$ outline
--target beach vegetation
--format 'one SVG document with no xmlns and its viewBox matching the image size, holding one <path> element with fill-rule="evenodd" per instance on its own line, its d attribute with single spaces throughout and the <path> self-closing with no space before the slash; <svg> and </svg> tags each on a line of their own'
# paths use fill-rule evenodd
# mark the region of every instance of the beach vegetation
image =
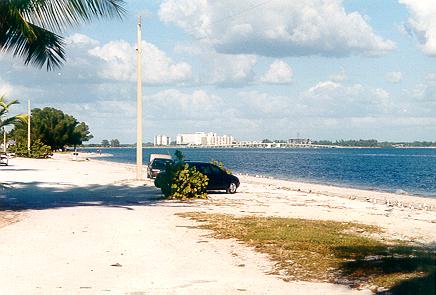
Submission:
<svg viewBox="0 0 436 295">
<path fill-rule="evenodd" d="M 74 146 L 81 145 L 83 141 L 87 141 L 93 138 L 86 123 L 80 122 L 72 116 L 64 113 L 60 110 L 49 107 L 41 109 L 37 108 L 31 110 L 31 142 L 39 140 L 45 145 L 50 146 L 52 150 L 65 150 L 66 146 Z M 16 141 L 17 145 L 25 145 L 27 142 L 27 124 L 22 123 L 18 123 L 11 132 L 11 136 Z"/>
<path fill-rule="evenodd" d="M 356 223 L 255 216 L 236 217 L 231 215 L 196 212 L 194 213 L 181 213 L 177 215 L 199 221 L 199 228 L 212 230 L 212 236 L 218 238 L 239 240 L 258 251 L 266 254 L 274 261 L 275 265 L 271 273 L 281 275 L 284 280 L 298 280 L 330 282 L 347 285 L 353 288 L 368 288 L 376 292 L 383 290 L 389 290 L 390 294 L 435 294 L 435 276 L 436 254 L 433 248 L 414 245 L 401 241 L 380 239 L 381 228 Z"/>
<path fill-rule="evenodd" d="M 57 0 L 46 1 L 36 0 L 22 0 L 20 1 L 0 1 L 0 51 L 12 52 L 13 56 L 18 56 L 23 58 L 26 65 L 30 64 L 40 68 L 45 65 L 48 71 L 58 67 L 65 61 L 65 47 L 66 43 L 60 33 L 65 32 L 68 28 L 77 26 L 82 23 L 87 23 L 95 19 L 116 17 L 121 18 L 125 12 L 125 2 L 121 0 L 77 0 L 73 1 Z"/>
<path fill-rule="evenodd" d="M 50 158 L 49 157 L 53 154 L 50 146 L 43 144 L 40 139 L 36 139 L 35 141 L 31 142 L 30 151 L 28 149 L 26 144 L 20 143 L 15 145 L 11 147 L 11 152 L 15 152 L 16 156 L 23 157 L 42 159 Z"/>
<path fill-rule="evenodd" d="M 207 198 L 207 192 L 206 190 L 208 182 L 207 176 L 196 170 L 196 167 L 190 167 L 184 160 L 184 156 L 181 151 L 177 150 L 175 153 L 175 162 L 168 162 L 165 172 L 158 174 L 155 181 L 155 185 L 160 188 L 164 196 L 171 199 L 202 199 Z"/>
</svg>

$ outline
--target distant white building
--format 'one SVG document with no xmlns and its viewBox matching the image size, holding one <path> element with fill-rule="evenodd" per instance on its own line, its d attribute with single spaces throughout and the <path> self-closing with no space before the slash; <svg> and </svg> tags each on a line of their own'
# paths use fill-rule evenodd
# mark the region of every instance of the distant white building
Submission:
<svg viewBox="0 0 436 295">
<path fill-rule="evenodd" d="M 230 145 L 235 141 L 233 136 L 227 135 L 219 136 L 215 133 L 211 132 L 207 133 L 203 132 L 198 132 L 194 133 L 188 133 L 178 134 L 176 138 L 176 145 L 196 145 L 211 146 L 215 146 Z"/>
<path fill-rule="evenodd" d="M 154 145 L 157 146 L 166 146 L 170 145 L 171 141 L 170 137 L 169 137 L 165 135 L 158 135 L 154 137 Z"/>
</svg>

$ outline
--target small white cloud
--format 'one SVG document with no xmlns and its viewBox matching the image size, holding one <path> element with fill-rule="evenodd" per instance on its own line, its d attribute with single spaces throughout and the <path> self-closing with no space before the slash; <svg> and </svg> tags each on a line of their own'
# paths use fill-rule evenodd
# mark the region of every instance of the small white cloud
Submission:
<svg viewBox="0 0 436 295">
<path fill-rule="evenodd" d="M 185 62 L 175 62 L 162 51 L 153 44 L 143 41 L 142 44 L 142 70 L 143 82 L 149 84 L 164 84 L 179 83 L 187 81 L 192 78 L 192 69 L 191 65 Z M 112 41 L 100 47 L 96 47 L 88 51 L 91 56 L 94 56 L 104 61 L 98 74 L 103 78 L 124 81 L 134 81 L 136 78 L 136 61 L 135 46 L 123 40 L 118 41 Z"/>
<path fill-rule="evenodd" d="M 411 16 L 408 21 L 406 25 L 406 30 L 414 34 L 418 41 L 423 52 L 428 55 L 436 56 L 436 6 L 434 0 L 399 0 L 400 3 L 405 5 L 409 9 Z"/>
<path fill-rule="evenodd" d="M 390 93 L 385 90 L 381 88 L 375 88 L 373 92 L 376 97 L 382 100 L 387 99 L 390 97 Z"/>
<path fill-rule="evenodd" d="M 386 74 L 385 78 L 388 82 L 395 83 L 395 84 L 401 82 L 403 78 L 403 76 L 401 72 L 390 72 Z"/>
<path fill-rule="evenodd" d="M 346 70 L 342 68 L 340 72 L 336 74 L 330 76 L 329 79 L 332 81 L 337 82 L 341 82 L 347 80 L 347 76 L 345 71 Z"/>
<path fill-rule="evenodd" d="M 96 46 L 100 43 L 98 41 L 89 37 L 89 36 L 78 33 L 75 33 L 75 34 L 68 36 L 65 40 L 66 44 L 76 45 L 87 46 Z"/>
<path fill-rule="evenodd" d="M 324 81 L 318 83 L 314 86 L 309 89 L 306 93 L 309 97 L 315 96 L 319 97 L 320 96 L 327 96 L 331 93 L 335 92 L 337 90 L 342 88 L 342 85 L 338 83 L 331 81 Z"/>
<path fill-rule="evenodd" d="M 285 62 L 281 60 L 275 60 L 270 66 L 269 68 L 260 79 L 260 81 L 264 83 L 277 84 L 287 84 L 291 82 L 293 77 L 293 72 L 290 66 Z"/>
</svg>

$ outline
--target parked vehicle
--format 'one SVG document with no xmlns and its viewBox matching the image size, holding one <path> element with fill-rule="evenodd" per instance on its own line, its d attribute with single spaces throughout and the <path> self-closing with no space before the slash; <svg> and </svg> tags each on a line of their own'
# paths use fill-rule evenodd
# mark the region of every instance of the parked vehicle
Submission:
<svg viewBox="0 0 436 295">
<path fill-rule="evenodd" d="M 225 190 L 226 192 L 231 194 L 236 193 L 238 187 L 239 187 L 240 183 L 239 179 L 235 176 L 228 173 L 216 165 L 210 163 L 202 162 L 187 161 L 186 163 L 191 167 L 195 167 L 197 170 L 208 177 L 208 181 L 207 190 Z M 159 185 L 158 187 L 155 180 L 155 184 L 159 189 Z"/>
<path fill-rule="evenodd" d="M 8 166 L 8 155 L 5 153 L 0 153 L 0 165 L 3 165 Z"/>
<path fill-rule="evenodd" d="M 150 156 L 150 160 L 147 171 L 148 177 L 149 178 L 151 179 L 156 177 L 159 173 L 165 171 L 166 168 L 169 163 L 173 163 L 173 161 L 169 155 L 161 154 L 151 154 Z"/>
</svg>

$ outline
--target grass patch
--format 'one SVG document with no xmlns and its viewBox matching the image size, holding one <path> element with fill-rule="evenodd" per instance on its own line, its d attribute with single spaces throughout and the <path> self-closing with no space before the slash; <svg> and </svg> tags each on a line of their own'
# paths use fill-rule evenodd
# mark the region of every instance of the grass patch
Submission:
<svg viewBox="0 0 436 295">
<path fill-rule="evenodd" d="M 242 241 L 260 252 L 268 254 L 275 263 L 275 267 L 272 273 L 283 275 L 285 280 L 328 281 L 358 287 L 373 285 L 387 288 L 396 294 L 435 294 L 435 250 L 406 245 L 401 242 L 382 242 L 369 236 L 380 231 L 377 227 L 353 223 L 285 218 L 262 217 L 254 216 L 238 217 L 222 214 L 192 213 L 181 213 L 177 215 L 200 222 L 199 228 L 212 230 L 214 237 L 223 239 L 232 238 Z"/>
</svg>

